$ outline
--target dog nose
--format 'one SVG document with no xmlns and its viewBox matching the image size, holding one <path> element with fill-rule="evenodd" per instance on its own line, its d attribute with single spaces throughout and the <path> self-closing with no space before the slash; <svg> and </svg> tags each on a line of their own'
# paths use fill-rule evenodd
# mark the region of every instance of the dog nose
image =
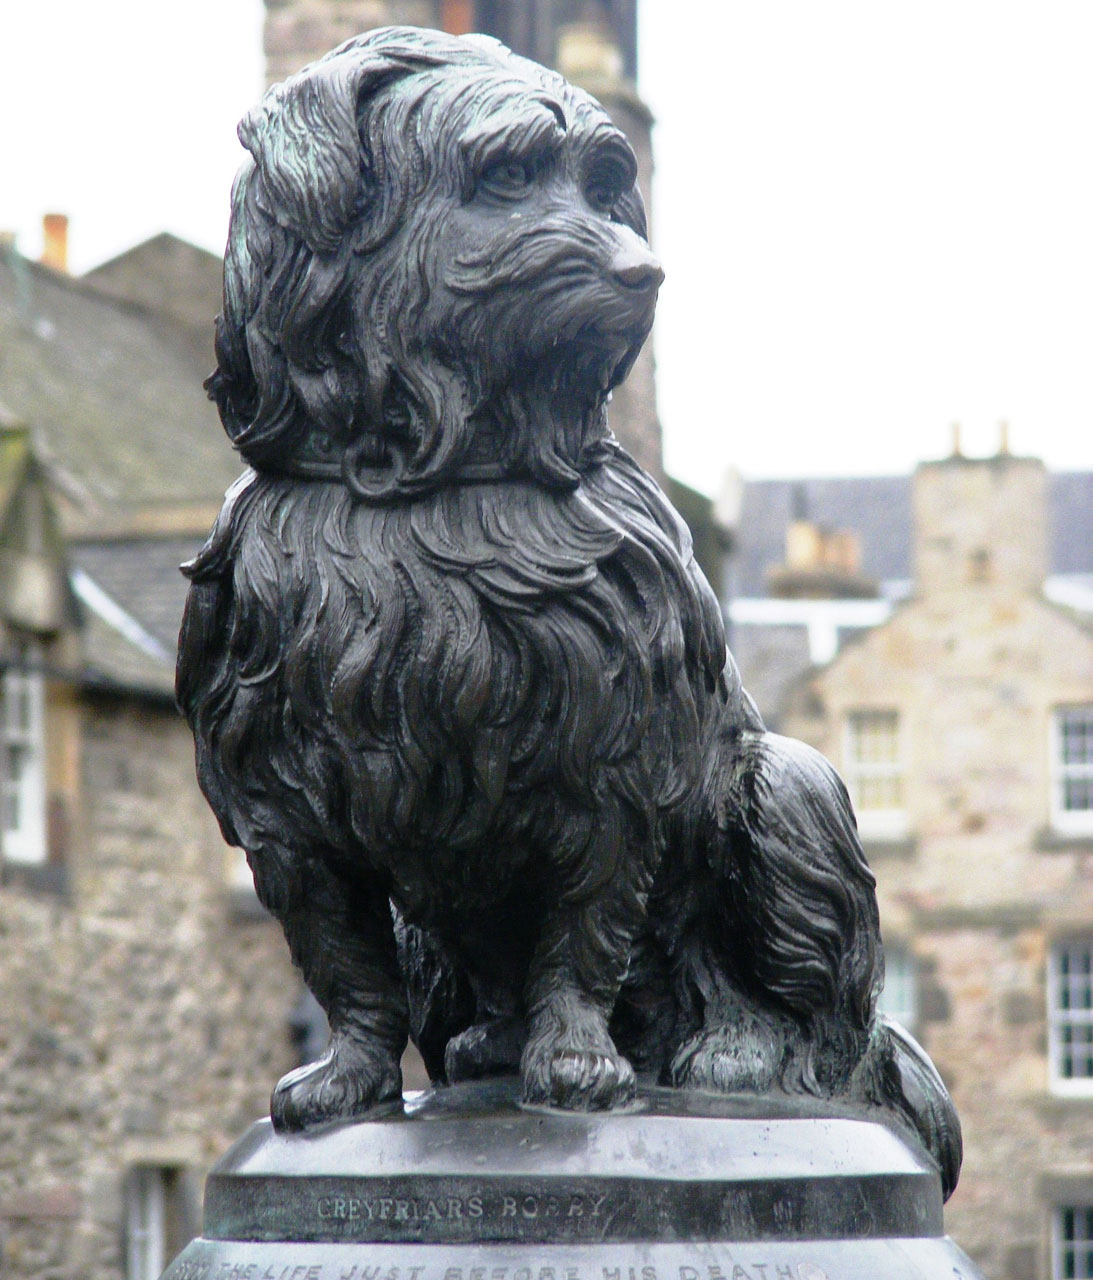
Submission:
<svg viewBox="0 0 1093 1280">
<path fill-rule="evenodd" d="M 628 289 L 653 291 L 657 290 L 665 277 L 658 259 L 638 236 L 627 228 L 620 228 L 619 242 L 610 269 L 616 280 Z"/>
</svg>

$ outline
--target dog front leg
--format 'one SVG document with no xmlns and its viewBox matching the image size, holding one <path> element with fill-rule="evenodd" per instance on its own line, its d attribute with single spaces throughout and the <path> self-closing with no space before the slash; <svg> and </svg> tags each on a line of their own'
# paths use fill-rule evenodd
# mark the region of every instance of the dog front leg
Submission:
<svg viewBox="0 0 1093 1280">
<path fill-rule="evenodd" d="M 300 1130 L 333 1120 L 350 1119 L 385 1101 L 401 1098 L 402 1081 L 400 1063 L 408 1032 L 407 1000 L 397 962 L 393 923 L 386 890 L 374 879 L 343 879 L 312 860 L 301 873 L 297 890 L 283 904 L 272 904 L 284 929 L 294 961 L 327 1016 L 331 1029 L 331 1042 L 321 1058 L 284 1076 L 273 1090 L 270 1113 L 277 1130 Z"/>
<path fill-rule="evenodd" d="M 521 1066 L 525 1102 L 576 1110 L 603 1110 L 625 1103 L 636 1091 L 633 1067 L 617 1050 L 608 1031 L 608 1023 L 628 961 L 629 945 L 642 914 L 643 900 L 633 887 L 616 882 L 607 886 L 600 897 L 587 903 L 558 907 L 548 914 L 529 972 L 527 991 L 528 1035 Z"/>
</svg>

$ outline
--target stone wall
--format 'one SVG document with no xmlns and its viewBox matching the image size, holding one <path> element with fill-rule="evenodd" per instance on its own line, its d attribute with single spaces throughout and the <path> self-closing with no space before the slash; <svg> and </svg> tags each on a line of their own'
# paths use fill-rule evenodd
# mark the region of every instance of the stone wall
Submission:
<svg viewBox="0 0 1093 1280">
<path fill-rule="evenodd" d="M 877 878 L 885 937 L 913 951 L 919 973 L 919 1035 L 952 1091 L 965 1128 L 965 1173 L 945 1216 L 949 1231 L 994 1280 L 1033 1280 L 1050 1275 L 1048 1252 L 1052 1176 L 1093 1171 L 1093 1106 L 1090 1098 L 1059 1098 L 1050 1090 L 1046 1043 L 1046 957 L 1054 938 L 1093 931 L 1093 840 L 1057 837 L 1050 832 L 1049 721 L 1054 706 L 1093 702 L 1093 632 L 1030 590 L 1029 566 L 1042 548 L 1043 489 L 1040 465 L 1005 457 L 977 464 L 958 459 L 922 469 L 916 479 L 917 542 L 928 549 L 915 595 L 887 623 L 847 646 L 828 667 L 815 670 L 799 690 L 783 731 L 809 740 L 845 770 L 845 726 L 849 711 L 873 709 L 899 712 L 908 832 L 900 839 L 865 841 Z"/>
<path fill-rule="evenodd" d="M 194 780 L 192 741 L 177 714 L 122 700 L 82 700 L 81 786 L 64 895 L 9 884 L 0 891 L 0 1174 L 0 1244 L 4 1276 L 65 1280 L 114 1280 L 124 1272 L 124 1190 L 127 1171 L 139 1164 L 175 1170 L 179 1186 L 175 1239 L 180 1241 L 196 1229 L 201 1180 L 207 1168 L 252 1121 L 267 1112 L 270 1087 L 295 1061 L 286 1026 L 296 987 L 279 927 L 253 910 L 240 912 L 229 889 L 228 852 Z"/>
</svg>

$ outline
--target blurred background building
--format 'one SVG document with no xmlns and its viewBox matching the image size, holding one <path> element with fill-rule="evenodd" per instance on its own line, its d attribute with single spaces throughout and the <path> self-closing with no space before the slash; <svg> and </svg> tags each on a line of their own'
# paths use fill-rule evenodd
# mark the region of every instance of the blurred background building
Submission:
<svg viewBox="0 0 1093 1280">
<path fill-rule="evenodd" d="M 767 564 L 769 596 L 735 601 L 732 610 L 745 663 L 762 664 L 764 693 L 783 731 L 813 743 L 836 764 L 850 789 L 867 855 L 877 876 L 888 972 L 884 1003 L 927 1047 L 957 1101 L 968 1147 L 964 1175 L 947 1213 L 947 1228 L 994 1278 L 1081 1276 L 1088 1262 L 1093 1144 L 1093 571 L 1092 474 L 1048 476 L 1039 461 L 1002 452 L 988 459 L 951 458 L 921 465 L 911 479 L 844 483 L 834 531 L 800 513 L 787 524 L 787 561 Z M 768 519 L 779 495 L 759 485 Z M 780 635 L 765 654 L 763 634 Z"/>
<path fill-rule="evenodd" d="M 0 1262 L 11 1277 L 151 1280 L 198 1226 L 200 1182 L 209 1164 L 267 1105 L 269 1087 L 287 1068 L 321 1050 L 323 1029 L 292 973 L 280 929 L 259 910 L 241 858 L 225 846 L 194 782 L 191 740 L 172 703 L 174 648 L 186 585 L 176 567 L 198 549 L 239 466 L 200 387 L 212 364 L 210 318 L 219 307 L 220 260 L 171 236 L 158 236 L 78 279 L 66 274 L 64 218 L 49 219 L 44 262 L 27 262 L 9 244 L 0 255 L 0 979 Z M 769 724 L 824 749 L 847 779 L 878 880 L 888 957 L 885 1006 L 923 1040 L 952 1089 L 966 1127 L 966 1171 L 946 1218 L 952 1234 L 996 1280 L 1093 1276 L 1093 473 L 1048 474 L 1036 460 L 1011 456 L 1003 437 L 996 457 L 924 463 L 913 476 L 747 482 L 730 475 L 714 502 L 663 475 L 650 352 L 612 403 L 612 424 L 629 449 L 660 478 L 692 527 L 699 560 L 722 597 L 734 652 Z M 282 78 L 351 34 L 391 20 L 490 32 L 526 55 L 551 63 L 599 96 L 634 141 L 648 194 L 651 120 L 636 91 L 636 9 L 633 0 L 268 0 L 265 42 L 270 81 Z"/>
<path fill-rule="evenodd" d="M 152 1276 L 197 1227 L 202 1170 L 267 1104 L 269 1081 L 295 1062 L 286 1024 L 297 989 L 278 930 L 260 918 L 252 890 L 240 889 L 236 856 L 226 848 L 194 782 L 192 741 L 172 702 L 174 654 L 185 586 L 177 565 L 199 548 L 238 464 L 200 387 L 210 367 L 208 318 L 218 290 L 219 261 L 168 236 L 149 243 L 82 280 L 64 274 L 62 232 L 55 226 L 53 266 L 27 262 L 10 250 L 0 257 L 0 652 L 0 1063 L 0 1271 L 13 1277 Z"/>
</svg>

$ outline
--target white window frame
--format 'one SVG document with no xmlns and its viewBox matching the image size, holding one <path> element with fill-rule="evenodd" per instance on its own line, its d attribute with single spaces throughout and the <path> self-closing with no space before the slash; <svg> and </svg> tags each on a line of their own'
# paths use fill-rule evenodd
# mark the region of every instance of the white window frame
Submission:
<svg viewBox="0 0 1093 1280">
<path fill-rule="evenodd" d="M 130 1169 L 126 1189 L 126 1280 L 159 1280 L 167 1262 L 166 1213 L 168 1170 L 153 1165 L 139 1165 Z"/>
<path fill-rule="evenodd" d="M 8 661 L 0 678 L 0 841 L 4 860 L 9 864 L 40 865 L 46 861 L 45 696 L 44 678 L 40 670 L 33 669 L 36 649 L 23 645 Z M 11 749 L 21 749 L 23 755 L 18 782 L 13 783 L 7 771 Z M 9 826 L 11 798 L 17 787 L 17 825 Z"/>
<path fill-rule="evenodd" d="M 854 808 L 860 833 L 863 838 L 886 839 L 899 839 L 907 836 L 909 824 L 906 802 L 907 768 L 906 733 L 903 715 L 894 707 L 855 707 L 847 710 L 843 718 L 843 774 Z M 895 761 L 890 763 L 861 762 L 856 752 L 858 737 L 855 724 L 868 717 L 893 717 L 895 725 Z M 904 803 L 902 807 L 889 809 L 869 809 L 862 806 L 859 799 L 859 780 L 864 777 L 894 777 L 900 780 Z"/>
<path fill-rule="evenodd" d="M 1063 952 L 1088 954 L 1090 961 L 1089 985 L 1093 988 L 1093 938 L 1058 939 L 1049 949 L 1047 986 L 1048 1046 L 1049 1080 L 1052 1092 L 1059 1095 L 1072 1096 L 1093 1096 L 1093 1075 L 1075 1077 L 1062 1074 L 1063 1051 L 1062 1032 L 1064 1027 L 1088 1027 L 1093 1035 L 1093 1008 L 1087 1009 L 1063 1008 L 1059 998 L 1059 988 L 1064 975 L 1061 971 Z"/>
<path fill-rule="evenodd" d="M 918 1011 L 918 964 L 913 951 L 906 944 L 894 943 L 884 947 L 885 961 L 885 981 L 878 1000 L 878 1010 L 896 1021 L 906 1030 L 917 1037 Z"/>
<path fill-rule="evenodd" d="M 1089 1240 L 1069 1242 L 1065 1241 L 1063 1219 L 1067 1211 L 1078 1213 L 1093 1212 L 1093 1205 L 1086 1203 L 1058 1204 L 1053 1208 L 1051 1230 L 1051 1280 L 1066 1280 L 1067 1272 L 1065 1267 L 1066 1253 L 1070 1251 L 1077 1253 L 1076 1245 L 1088 1244 L 1089 1250 L 1093 1250 L 1093 1230 Z M 1093 1276 L 1093 1266 L 1080 1273 L 1076 1270 L 1071 1274 L 1078 1280 Z"/>
<path fill-rule="evenodd" d="M 1063 807 L 1064 787 L 1066 779 L 1076 777 L 1093 777 L 1093 764 L 1064 764 L 1062 723 L 1065 714 L 1084 710 L 1093 720 L 1093 703 L 1073 703 L 1053 708 L 1050 720 L 1050 825 L 1053 830 L 1064 835 L 1093 835 L 1093 808 L 1086 810 L 1068 810 Z"/>
</svg>

